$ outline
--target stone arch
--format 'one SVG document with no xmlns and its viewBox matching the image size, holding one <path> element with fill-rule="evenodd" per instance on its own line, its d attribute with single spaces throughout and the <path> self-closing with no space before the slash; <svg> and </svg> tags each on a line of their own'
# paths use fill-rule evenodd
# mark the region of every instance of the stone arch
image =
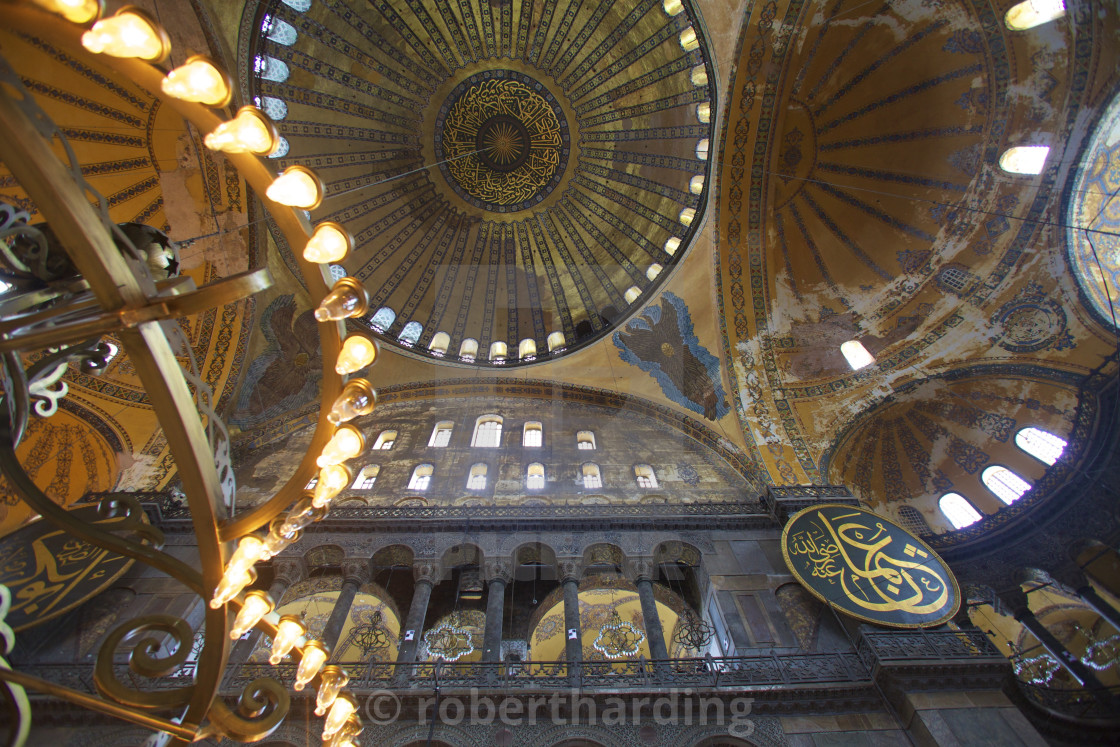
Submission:
<svg viewBox="0 0 1120 747">
<path fill-rule="evenodd" d="M 372 556 L 371 564 L 375 571 L 379 569 L 393 567 L 411 567 L 415 558 L 415 552 L 412 547 L 402 543 L 395 543 L 381 548 L 375 551 Z"/>
<path fill-rule="evenodd" d="M 515 547 L 510 555 L 512 568 L 516 574 L 518 568 L 525 565 L 538 565 L 542 567 L 549 567 L 553 569 L 553 577 L 558 566 L 556 552 L 550 545 L 535 540 L 533 541 L 525 541 Z"/>
<path fill-rule="evenodd" d="M 335 544 L 323 544 L 307 549 L 304 554 L 304 558 L 309 568 L 338 566 L 346 556 L 345 550 L 341 547 Z"/>
<path fill-rule="evenodd" d="M 627 556 L 619 545 L 608 542 L 598 542 L 586 547 L 583 553 L 583 565 L 585 572 L 592 567 L 609 567 L 614 571 L 621 573 Z"/>
<path fill-rule="evenodd" d="M 440 565 L 446 571 L 452 568 L 469 565 L 476 565 L 481 567 L 485 559 L 485 553 L 480 545 L 470 542 L 456 544 L 445 549 L 441 556 Z"/>
</svg>

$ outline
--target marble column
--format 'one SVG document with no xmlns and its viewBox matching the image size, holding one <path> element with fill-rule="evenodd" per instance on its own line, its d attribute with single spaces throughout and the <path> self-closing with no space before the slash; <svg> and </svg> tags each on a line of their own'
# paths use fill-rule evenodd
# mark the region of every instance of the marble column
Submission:
<svg viewBox="0 0 1120 747">
<path fill-rule="evenodd" d="M 418 643 L 423 633 L 423 628 L 433 587 L 438 578 L 438 565 L 434 562 L 414 565 L 414 588 L 411 604 L 401 634 L 402 638 L 398 653 L 397 661 L 398 665 L 412 664 L 415 660 Z"/>
<path fill-rule="evenodd" d="M 306 564 L 302 558 L 288 557 L 274 557 L 271 564 L 274 571 L 274 579 L 268 591 L 270 597 L 277 608 L 280 606 L 283 597 L 288 588 L 306 577 Z M 259 643 L 262 633 L 254 628 L 246 638 L 239 641 L 231 653 L 230 662 L 245 662 Z"/>
<path fill-rule="evenodd" d="M 569 665 L 578 665 L 582 660 L 582 628 L 580 616 L 578 593 L 579 581 L 582 570 L 577 562 L 561 562 L 560 567 L 563 588 L 566 659 Z"/>
<path fill-rule="evenodd" d="M 485 564 L 485 579 L 487 583 L 487 591 L 486 614 L 482 655 L 481 662 L 499 662 L 501 658 L 501 647 L 503 624 L 505 591 L 510 578 L 510 568 L 508 563 L 500 561 Z"/>
<path fill-rule="evenodd" d="M 1120 612 L 1092 586 L 1087 575 L 1079 571 L 1075 576 L 1075 591 L 1085 604 L 1113 626 L 1116 630 L 1120 632 Z"/>
<path fill-rule="evenodd" d="M 664 637 L 663 628 L 657 611 L 652 580 L 656 571 L 652 559 L 641 559 L 631 563 L 631 573 L 636 584 L 643 616 L 643 621 L 652 659 L 656 661 L 666 661 L 669 657 Z"/>
<path fill-rule="evenodd" d="M 333 655 L 349 615 L 353 602 L 360 587 L 369 580 L 369 560 L 345 559 L 342 564 L 343 582 L 334 606 L 322 632 L 321 640 Z"/>
</svg>

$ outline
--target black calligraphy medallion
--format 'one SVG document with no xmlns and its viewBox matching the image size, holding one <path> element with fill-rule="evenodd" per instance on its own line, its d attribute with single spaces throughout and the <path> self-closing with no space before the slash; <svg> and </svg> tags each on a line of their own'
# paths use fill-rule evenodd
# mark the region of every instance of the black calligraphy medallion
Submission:
<svg viewBox="0 0 1120 747">
<path fill-rule="evenodd" d="M 41 519 L 0 539 L 0 583 L 11 590 L 12 604 L 7 621 L 16 632 L 20 631 L 69 611 L 104 590 L 126 571 L 134 560 L 89 544 L 66 533 L 47 520 Z M 120 519 L 104 519 L 98 513 L 95 504 L 71 508 L 70 512 L 78 519 L 89 524 L 99 524 L 110 530 Z"/>
<path fill-rule="evenodd" d="M 512 212 L 529 208 L 544 199 L 561 180 L 568 156 L 569 132 L 563 109 L 545 86 L 527 75 L 509 70 L 488 70 L 469 77 L 454 89 L 440 110 L 435 129 L 435 147 L 441 170 L 458 195 L 475 207 L 500 212 Z"/>
<path fill-rule="evenodd" d="M 822 504 L 805 509 L 791 518 L 783 530 L 782 549 L 787 566 L 800 583 L 815 596 L 838 610 L 858 619 L 891 627 L 908 628 L 937 626 L 954 616 L 960 605 L 960 592 L 952 572 L 928 545 L 898 526 L 870 511 L 841 504 Z"/>
</svg>

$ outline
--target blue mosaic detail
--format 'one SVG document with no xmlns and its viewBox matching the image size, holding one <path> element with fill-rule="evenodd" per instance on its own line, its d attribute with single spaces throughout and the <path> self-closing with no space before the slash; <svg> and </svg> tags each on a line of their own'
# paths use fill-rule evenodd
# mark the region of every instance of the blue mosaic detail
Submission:
<svg viewBox="0 0 1120 747">
<path fill-rule="evenodd" d="M 650 374 L 659 384 L 665 395 L 676 403 L 711 420 L 725 416 L 730 410 L 721 382 L 719 359 L 700 344 L 685 302 L 674 294 L 667 292 L 660 297 L 660 305 L 651 305 L 612 336 L 615 346 L 619 349 L 622 360 Z"/>
</svg>

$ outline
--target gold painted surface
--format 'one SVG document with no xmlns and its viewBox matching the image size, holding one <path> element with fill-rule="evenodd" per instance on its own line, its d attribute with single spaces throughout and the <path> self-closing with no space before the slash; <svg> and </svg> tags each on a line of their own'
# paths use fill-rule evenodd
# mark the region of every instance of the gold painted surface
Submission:
<svg viewBox="0 0 1120 747">
<path fill-rule="evenodd" d="M 473 85 L 453 104 L 443 127 L 443 155 L 452 161 L 447 165 L 458 185 L 480 201 L 502 206 L 514 205 L 532 199 L 552 180 L 560 164 L 562 142 L 559 121 L 546 100 L 521 81 L 494 79 Z"/>
<path fill-rule="evenodd" d="M 939 625 L 955 615 L 960 603 L 960 593 L 951 571 L 925 543 L 877 515 L 865 510 L 837 504 L 824 504 L 803 510 L 790 519 L 783 530 L 782 549 L 787 566 L 798 581 L 822 601 L 858 619 L 892 627 L 929 627 Z"/>
</svg>

